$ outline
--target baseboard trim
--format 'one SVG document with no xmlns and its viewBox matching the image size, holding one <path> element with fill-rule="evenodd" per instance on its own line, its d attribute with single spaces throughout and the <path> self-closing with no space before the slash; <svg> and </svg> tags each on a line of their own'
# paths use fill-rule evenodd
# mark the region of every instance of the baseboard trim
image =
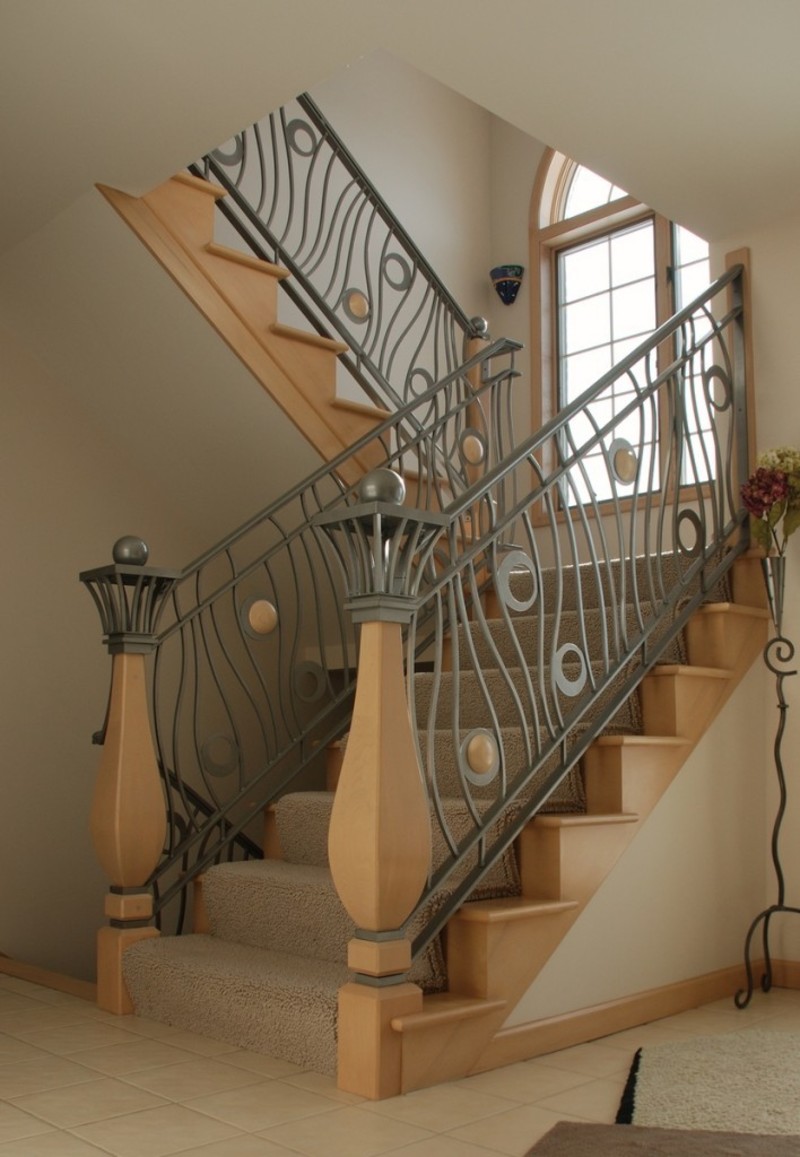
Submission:
<svg viewBox="0 0 800 1157">
<path fill-rule="evenodd" d="M 96 984 L 81 980 L 0 954 L 0 974 L 11 976 L 47 988 L 80 998 L 93 1003 L 96 1001 Z"/>
<path fill-rule="evenodd" d="M 740 965 L 581 1010 L 500 1030 L 489 1044 L 472 1072 L 477 1073 L 567 1048 L 632 1028 L 730 996 L 732 1009 L 734 1009 L 733 996 L 746 983 L 744 967 Z M 800 962 L 773 961 L 773 982 L 776 987 L 800 989 Z M 758 961 L 753 964 L 754 975 L 760 978 L 763 962 Z"/>
</svg>

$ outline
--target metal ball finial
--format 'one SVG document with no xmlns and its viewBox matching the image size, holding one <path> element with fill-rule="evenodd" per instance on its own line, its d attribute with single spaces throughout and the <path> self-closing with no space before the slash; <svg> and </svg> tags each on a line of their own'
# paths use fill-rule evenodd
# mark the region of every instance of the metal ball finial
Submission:
<svg viewBox="0 0 800 1157">
<path fill-rule="evenodd" d="M 470 319 L 470 329 L 471 335 L 477 338 L 486 339 L 489 335 L 489 323 L 484 317 L 476 316 Z"/>
<path fill-rule="evenodd" d="M 359 498 L 361 502 L 367 502 L 376 501 L 402 505 L 406 492 L 405 484 L 401 476 L 396 472 L 383 466 L 372 471 L 364 477 L 359 485 Z"/>
<path fill-rule="evenodd" d="M 126 535 L 116 541 L 112 549 L 112 556 L 115 564 L 121 565 L 145 566 L 149 556 L 149 548 L 142 538 L 132 535 Z"/>
</svg>

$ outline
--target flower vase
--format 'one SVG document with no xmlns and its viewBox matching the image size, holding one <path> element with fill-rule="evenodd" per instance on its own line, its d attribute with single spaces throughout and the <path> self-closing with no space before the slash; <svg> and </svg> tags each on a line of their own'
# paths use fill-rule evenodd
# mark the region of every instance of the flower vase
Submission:
<svg viewBox="0 0 800 1157">
<path fill-rule="evenodd" d="M 769 555 L 761 561 L 770 612 L 777 634 L 781 635 L 785 582 L 785 555 Z"/>
</svg>

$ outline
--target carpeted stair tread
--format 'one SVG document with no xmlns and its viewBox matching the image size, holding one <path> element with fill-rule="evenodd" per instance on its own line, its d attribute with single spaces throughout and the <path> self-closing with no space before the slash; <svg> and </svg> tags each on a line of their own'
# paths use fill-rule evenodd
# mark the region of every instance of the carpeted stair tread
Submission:
<svg viewBox="0 0 800 1157">
<path fill-rule="evenodd" d="M 457 675 L 449 670 L 441 673 L 416 672 L 414 679 L 415 716 L 418 728 L 430 727 L 430 712 L 435 709 L 434 729 L 452 728 L 457 712 L 460 727 L 493 727 L 496 719 L 501 726 L 533 728 L 546 725 L 548 718 L 557 720 L 559 711 L 566 722 L 585 702 L 591 693 L 588 680 L 577 694 L 569 695 L 556 688 L 550 672 L 545 669 L 541 678 L 536 669 L 511 668 L 506 670 L 490 669 L 485 671 L 463 670 Z M 638 695 L 634 692 L 614 713 L 607 725 L 636 733 L 641 730 L 641 715 Z M 603 712 L 616 693 L 616 684 L 628 677 L 626 669 L 601 692 L 591 710 L 592 719 Z M 562 674 L 569 684 L 577 683 L 582 665 L 568 660 L 562 664 Z M 595 679 L 602 679 L 601 664 L 591 664 Z M 454 696 L 453 685 L 458 677 L 458 696 Z M 581 720 L 588 722 L 585 712 Z"/>
<path fill-rule="evenodd" d="M 337 993 L 350 975 L 345 965 L 225 942 L 207 934 L 145 939 L 128 948 L 123 959 L 124 976 L 138 1015 L 329 1074 L 335 1072 Z"/>
<path fill-rule="evenodd" d="M 627 648 L 628 641 L 639 638 L 643 625 L 652 615 L 652 604 L 644 601 L 640 607 L 641 619 L 629 604 L 626 609 L 624 631 L 619 627 L 619 611 L 589 607 L 582 615 L 577 610 L 563 610 L 560 615 L 533 610 L 527 614 L 510 612 L 508 618 L 476 618 L 465 627 L 462 623 L 457 634 L 459 652 L 485 669 L 503 665 L 513 667 L 528 662 L 552 663 L 558 649 L 568 643 L 579 647 L 587 654 L 601 654 L 603 641 L 611 654 L 621 656 Z M 680 636 L 667 646 L 662 661 L 682 662 L 687 660 Z"/>
<path fill-rule="evenodd" d="M 211 933 L 220 939 L 236 943 L 289 954 L 301 954 L 321 960 L 345 963 L 348 942 L 355 933 L 355 928 L 338 897 L 329 871 L 326 867 L 294 864 L 281 860 L 251 860 L 217 865 L 204 875 L 203 892 Z"/>
<path fill-rule="evenodd" d="M 308 853 L 304 844 L 305 832 L 309 834 L 308 845 L 318 850 L 325 848 L 324 866 L 307 867 L 307 871 L 324 872 L 327 864 L 327 848 L 321 834 L 327 835 L 335 793 L 323 792 L 302 792 L 285 795 L 276 807 L 282 853 L 288 859 Z M 490 870 L 482 881 L 474 898 L 491 898 L 518 894 L 520 886 L 519 872 L 513 851 L 509 850 Z M 445 799 L 440 801 L 442 813 L 452 838 L 457 842 L 463 842 L 471 833 L 474 826 L 469 806 L 464 799 Z M 208 883 L 213 877 L 221 899 L 225 889 L 217 885 L 239 874 L 242 879 L 254 863 L 258 865 L 252 876 L 265 875 L 269 868 L 262 867 L 276 861 L 258 861 L 244 864 L 221 865 L 208 873 L 204 890 L 208 894 Z M 449 848 L 432 808 L 432 866 L 434 871 L 449 858 Z M 516 813 L 511 811 L 491 830 L 499 831 L 513 819 Z M 452 887 L 473 865 L 465 861 L 462 871 L 455 874 L 451 881 Z M 249 918 L 243 913 L 236 918 L 237 929 L 246 923 Z M 243 934 L 248 937 L 253 934 L 245 928 Z"/>
<path fill-rule="evenodd" d="M 210 929 L 216 940 L 291 955 L 295 954 L 346 965 L 348 943 L 355 936 L 356 926 L 340 901 L 327 866 L 300 865 L 281 860 L 267 859 L 227 863 L 211 867 L 204 876 L 203 893 Z M 440 943 L 429 944 L 413 964 L 408 977 L 427 991 L 439 991 L 445 982 L 444 963 Z M 325 795 L 329 793 L 298 793 L 293 809 L 299 827 L 306 823 L 305 795 Z M 493 870 L 493 880 L 519 882 L 515 863 L 512 868 L 500 866 Z M 429 914 L 429 907 L 416 922 L 420 928 Z M 493 895 L 507 894 L 496 883 Z M 412 937 L 419 928 L 412 926 Z"/>
</svg>

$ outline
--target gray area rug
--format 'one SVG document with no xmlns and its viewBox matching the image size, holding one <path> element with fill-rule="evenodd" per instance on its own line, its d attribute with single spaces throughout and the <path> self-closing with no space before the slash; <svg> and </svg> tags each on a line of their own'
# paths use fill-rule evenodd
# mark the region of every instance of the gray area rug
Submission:
<svg viewBox="0 0 800 1157">
<path fill-rule="evenodd" d="M 773 1136 L 740 1133 L 651 1128 L 644 1127 L 560 1122 L 531 1149 L 526 1157 L 640 1157 L 796 1157 L 800 1152 L 800 1136 Z"/>
<path fill-rule="evenodd" d="M 800 1034 L 753 1029 L 645 1047 L 635 1057 L 617 1117 L 617 1123 L 673 1129 L 698 1130 L 771 1135 L 769 1147 L 757 1151 L 768 1153 L 784 1151 L 774 1149 L 775 1135 L 793 1135 L 794 1148 L 786 1151 L 800 1153 Z"/>
</svg>

